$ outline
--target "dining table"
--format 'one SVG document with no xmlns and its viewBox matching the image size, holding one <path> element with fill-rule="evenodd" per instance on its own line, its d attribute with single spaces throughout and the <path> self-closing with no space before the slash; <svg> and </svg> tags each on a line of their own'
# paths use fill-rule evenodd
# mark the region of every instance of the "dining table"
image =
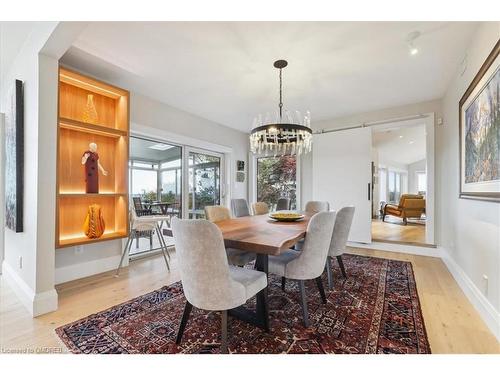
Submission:
<svg viewBox="0 0 500 375">
<path fill-rule="evenodd" d="M 288 250 L 305 237 L 310 216 L 304 212 L 304 218 L 297 221 L 286 222 L 273 220 L 266 214 L 233 218 L 215 222 L 221 231 L 226 248 L 232 248 L 252 252 L 256 254 L 255 270 L 265 272 L 268 276 L 268 262 L 269 256 L 276 256 Z M 230 315 L 269 332 L 270 328 L 269 321 L 268 288 L 266 287 L 257 294 L 255 311 L 242 306 L 229 310 Z M 168 235 L 172 235 L 171 229 L 167 229 L 163 232 Z"/>
</svg>

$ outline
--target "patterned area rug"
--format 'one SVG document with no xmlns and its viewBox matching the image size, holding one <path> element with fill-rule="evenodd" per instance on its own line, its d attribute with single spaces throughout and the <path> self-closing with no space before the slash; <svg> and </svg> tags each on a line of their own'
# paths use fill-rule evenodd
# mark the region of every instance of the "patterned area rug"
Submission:
<svg viewBox="0 0 500 375">
<path fill-rule="evenodd" d="M 271 332 L 266 333 L 260 329 L 230 317 L 228 325 L 229 333 L 229 352 L 234 353 L 431 353 L 428 342 L 411 264 L 407 262 L 345 254 L 343 258 L 348 274 L 348 279 L 342 278 L 337 262 L 334 261 L 335 290 L 327 291 L 327 304 L 323 305 L 314 281 L 306 282 L 306 287 L 311 325 L 307 330 L 303 325 L 298 288 L 295 282 L 288 281 L 285 293 L 281 289 L 281 278 L 270 277 L 269 299 Z M 176 333 L 185 302 L 180 281 L 178 282 L 93 315 L 56 329 L 57 333 L 72 353 L 219 353 L 220 340 L 220 315 L 216 312 L 207 312 L 194 308 L 187 325 L 181 346 L 175 344 Z M 255 302 L 255 298 L 246 305 L 251 309 Z"/>
</svg>

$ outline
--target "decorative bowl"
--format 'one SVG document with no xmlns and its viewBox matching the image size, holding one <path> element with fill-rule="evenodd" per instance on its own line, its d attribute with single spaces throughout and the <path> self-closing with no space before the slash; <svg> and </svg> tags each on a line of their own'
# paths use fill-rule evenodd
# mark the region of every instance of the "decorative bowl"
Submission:
<svg viewBox="0 0 500 375">
<path fill-rule="evenodd" d="M 291 222 L 303 219 L 304 215 L 295 211 L 292 211 L 285 210 L 281 211 L 277 211 L 269 214 L 269 217 L 274 220 L 279 221 L 287 222 Z"/>
</svg>

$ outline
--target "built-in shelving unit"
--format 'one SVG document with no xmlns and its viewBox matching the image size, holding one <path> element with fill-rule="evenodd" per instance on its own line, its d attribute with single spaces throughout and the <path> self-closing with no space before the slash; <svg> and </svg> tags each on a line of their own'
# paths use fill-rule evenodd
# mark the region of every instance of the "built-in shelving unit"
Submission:
<svg viewBox="0 0 500 375">
<path fill-rule="evenodd" d="M 129 92 L 61 67 L 59 73 L 58 157 L 57 162 L 57 183 L 56 248 L 72 246 L 125 237 L 128 235 L 128 164 L 129 142 Z M 99 175 L 99 193 L 85 194 L 85 169 L 81 162 L 82 156 L 92 142 L 98 145 L 99 161 L 107 172 L 107 176 Z M 88 239 L 83 232 L 83 225 L 90 204 L 100 204 L 105 223 L 105 232 L 99 239 Z M 84 115 L 89 94 L 93 96 L 93 102 L 97 115 L 97 120 L 92 123 L 84 122 Z"/>
</svg>

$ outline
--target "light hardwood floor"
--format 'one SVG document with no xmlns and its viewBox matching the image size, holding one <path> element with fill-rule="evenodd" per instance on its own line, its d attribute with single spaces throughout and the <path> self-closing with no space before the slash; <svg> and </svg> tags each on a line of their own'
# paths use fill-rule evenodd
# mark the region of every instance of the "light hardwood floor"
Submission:
<svg viewBox="0 0 500 375">
<path fill-rule="evenodd" d="M 54 332 L 54 328 L 105 309 L 179 280 L 174 254 L 170 273 L 167 272 L 163 259 L 159 256 L 132 262 L 130 267 L 123 270 L 118 279 L 110 272 L 57 286 L 59 297 L 59 307 L 58 311 L 33 319 L 13 294 L 11 288 L 0 279 L 0 352 L 12 349 L 25 349 L 50 348 L 54 352 L 66 351 Z M 408 261 L 412 262 L 425 323 L 431 347 L 433 353 L 500 353 L 500 345 L 489 331 L 450 274 L 441 260 L 436 258 L 351 248 L 349 252 L 353 253 Z"/>
<path fill-rule="evenodd" d="M 372 237 L 373 241 L 399 243 L 419 245 L 425 245 L 425 222 L 408 221 L 407 225 L 403 224 L 402 219 L 387 216 L 384 223 L 381 219 L 372 219 Z"/>
</svg>

